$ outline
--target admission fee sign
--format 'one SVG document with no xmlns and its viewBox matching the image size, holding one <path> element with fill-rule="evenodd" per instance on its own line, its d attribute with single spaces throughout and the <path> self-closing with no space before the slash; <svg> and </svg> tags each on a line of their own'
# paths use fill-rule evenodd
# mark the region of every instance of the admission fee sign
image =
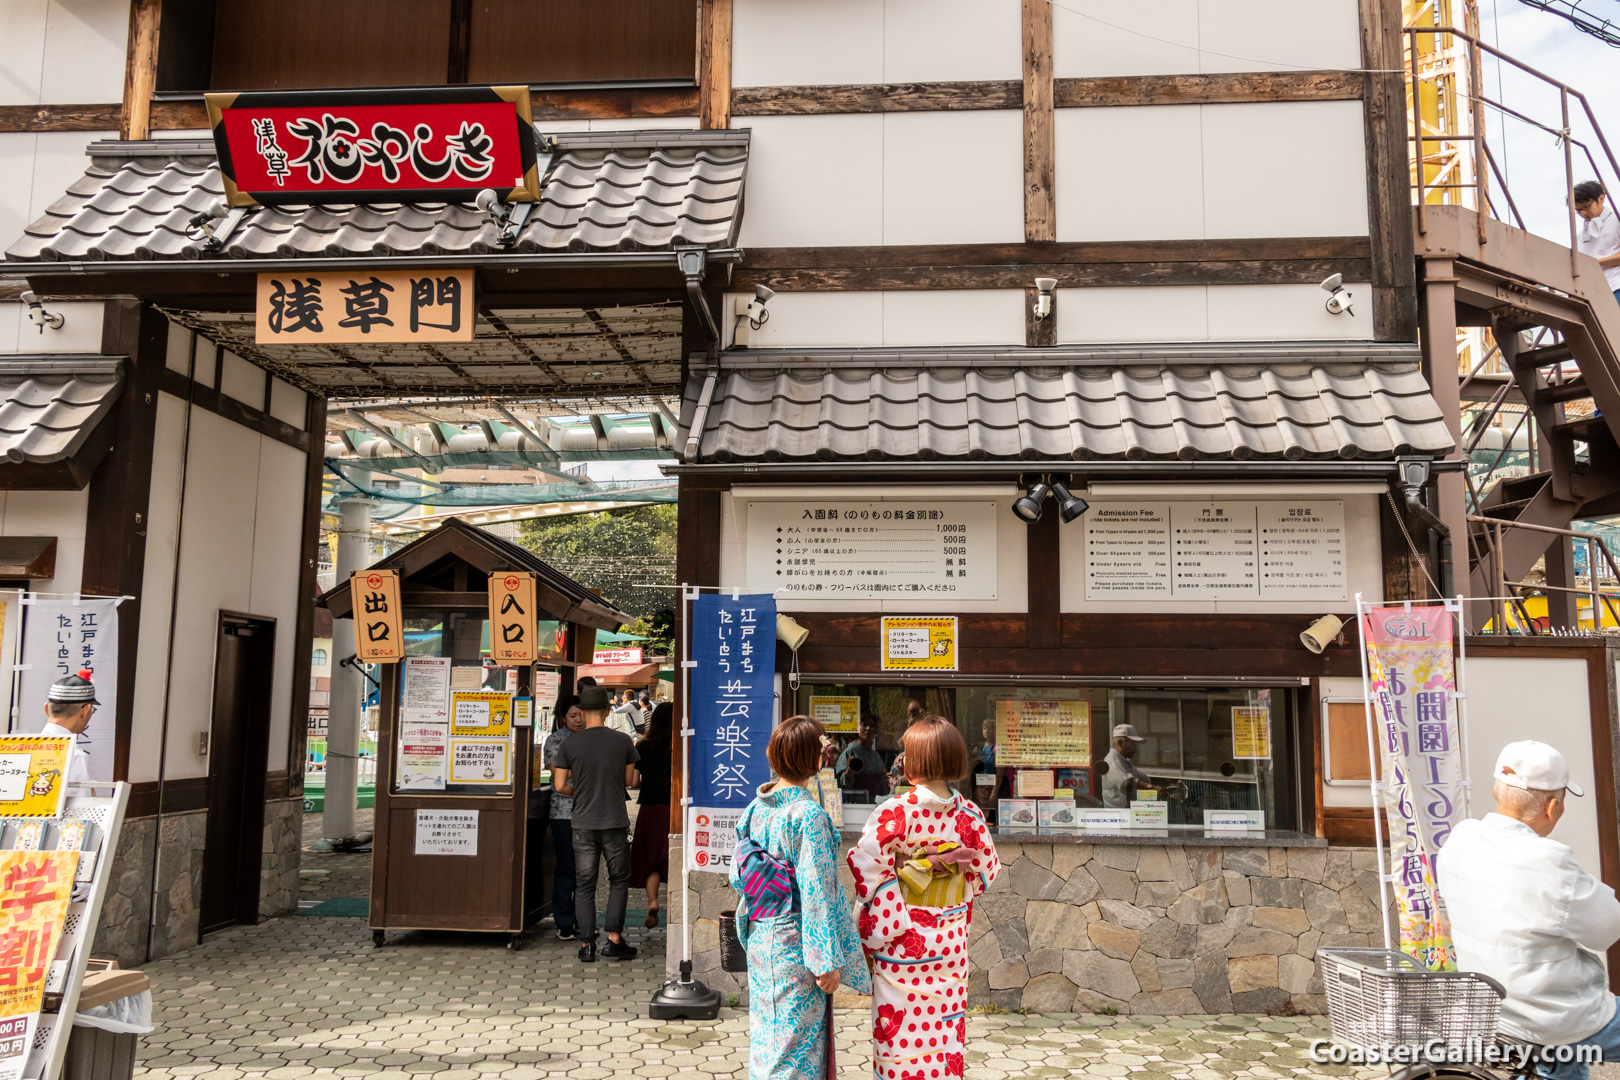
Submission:
<svg viewBox="0 0 1620 1080">
<path fill-rule="evenodd" d="M 689 819 L 686 826 L 688 869 L 729 874 L 736 841 L 735 826 L 742 810 L 771 775 L 766 753 L 773 720 L 776 604 L 771 594 L 706 594 L 693 600 L 691 652 L 691 728 L 688 763 Z"/>
</svg>

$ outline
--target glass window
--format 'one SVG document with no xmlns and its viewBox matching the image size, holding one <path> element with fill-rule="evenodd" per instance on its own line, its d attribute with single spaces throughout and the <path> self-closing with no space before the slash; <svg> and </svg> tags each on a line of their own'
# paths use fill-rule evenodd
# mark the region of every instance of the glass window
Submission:
<svg viewBox="0 0 1620 1080">
<path fill-rule="evenodd" d="M 487 647 L 488 619 L 474 612 L 429 612 L 408 609 L 403 620 L 407 657 L 448 657 L 451 661 L 450 675 L 451 715 L 455 715 L 454 695 L 463 691 L 478 699 L 466 724 L 424 723 L 413 725 L 396 710 L 393 791 L 403 795 L 461 795 L 498 798 L 514 792 L 518 728 L 511 725 L 511 695 L 505 694 L 508 668 L 484 668 L 482 660 Z M 403 682 L 408 668 L 398 665 L 400 705 L 409 696 Z"/>
<path fill-rule="evenodd" d="M 312 656 L 312 667 L 324 667 L 328 662 L 328 654 L 326 649 L 314 649 Z"/>
</svg>

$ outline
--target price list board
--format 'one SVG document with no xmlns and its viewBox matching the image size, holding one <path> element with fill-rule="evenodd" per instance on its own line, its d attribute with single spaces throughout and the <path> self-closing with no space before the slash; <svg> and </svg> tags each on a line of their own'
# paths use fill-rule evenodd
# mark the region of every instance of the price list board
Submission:
<svg viewBox="0 0 1620 1080">
<path fill-rule="evenodd" d="M 1090 702 L 1085 700 L 1046 701 L 1001 699 L 995 702 L 996 738 L 996 763 L 998 767 L 1072 766 L 1090 764 Z"/>
<path fill-rule="evenodd" d="M 1343 502 L 1223 502 L 1215 503 L 1098 503 L 1084 519 L 1085 594 L 1087 600 L 1224 600 L 1341 601 L 1347 598 L 1347 550 Z"/>
<path fill-rule="evenodd" d="M 995 502 L 932 501 L 896 502 L 782 501 L 751 501 L 747 508 L 747 553 L 749 586 L 807 599 L 995 600 L 997 594 L 996 507 Z"/>
</svg>

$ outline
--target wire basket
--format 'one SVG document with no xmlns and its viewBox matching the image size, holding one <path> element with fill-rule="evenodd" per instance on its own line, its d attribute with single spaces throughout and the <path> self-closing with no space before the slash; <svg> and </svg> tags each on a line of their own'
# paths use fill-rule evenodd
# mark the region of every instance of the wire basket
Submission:
<svg viewBox="0 0 1620 1080">
<path fill-rule="evenodd" d="M 1452 1045 L 1463 1045 L 1470 1039 L 1493 1040 L 1504 989 L 1488 976 L 1469 972 L 1432 972 L 1404 952 L 1358 948 L 1333 948 L 1317 950 L 1334 1042 L 1368 1051 L 1394 1045 L 1419 1044 L 1438 1038 Z"/>
</svg>

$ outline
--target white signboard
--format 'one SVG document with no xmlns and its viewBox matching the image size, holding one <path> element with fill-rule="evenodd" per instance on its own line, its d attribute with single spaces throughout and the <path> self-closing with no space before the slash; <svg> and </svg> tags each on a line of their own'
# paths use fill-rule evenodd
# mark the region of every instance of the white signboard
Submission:
<svg viewBox="0 0 1620 1080">
<path fill-rule="evenodd" d="M 502 785 L 509 783 L 509 742 L 504 739 L 473 738 L 469 739 L 452 739 L 450 745 L 451 760 L 449 782 L 455 784 L 479 784 Z"/>
<path fill-rule="evenodd" d="M 736 824 L 742 813 L 741 809 L 728 809 L 696 808 L 692 818 L 692 840 L 688 856 L 688 867 L 695 870 L 716 871 L 729 867 L 736 848 Z"/>
<path fill-rule="evenodd" d="M 831 500 L 772 500 L 747 503 L 747 576 L 750 588 L 783 591 L 780 595 L 810 599 L 894 599 L 989 600 L 997 597 L 996 503 L 985 501 L 850 502 Z"/>
<path fill-rule="evenodd" d="M 1098 503 L 1083 520 L 1086 600 L 1217 600 L 1340 601 L 1347 599 L 1347 560 L 1343 503 L 1338 501 L 1288 502 L 1213 502 Z"/>
<path fill-rule="evenodd" d="M 476 856 L 477 852 L 479 811 L 474 810 L 417 810 L 414 855 L 455 855 Z"/>
<path fill-rule="evenodd" d="M 400 718 L 402 725 L 414 722 L 443 723 L 448 720 L 451 660 L 447 657 L 409 657 L 404 660 L 402 701 Z"/>
<path fill-rule="evenodd" d="M 1212 810 L 1206 809 L 1203 814 L 1206 831 L 1213 832 L 1244 832 L 1252 830 L 1263 830 L 1265 826 L 1263 811 L 1238 810 Z"/>
<path fill-rule="evenodd" d="M 20 733 L 37 733 L 46 722 L 43 708 L 50 685 L 60 678 L 90 668 L 99 702 L 86 729 L 77 739 L 77 747 L 87 755 L 88 777 L 99 781 L 113 778 L 117 706 L 118 652 L 118 600 L 82 598 L 76 605 L 72 600 L 37 600 L 26 607 L 26 624 L 23 647 L 23 678 L 16 729 Z"/>
<path fill-rule="evenodd" d="M 401 725 L 398 739 L 399 749 L 399 774 L 398 791 L 443 791 L 446 780 L 446 766 L 448 746 L 448 724 L 441 722 L 403 721 Z"/>
</svg>

